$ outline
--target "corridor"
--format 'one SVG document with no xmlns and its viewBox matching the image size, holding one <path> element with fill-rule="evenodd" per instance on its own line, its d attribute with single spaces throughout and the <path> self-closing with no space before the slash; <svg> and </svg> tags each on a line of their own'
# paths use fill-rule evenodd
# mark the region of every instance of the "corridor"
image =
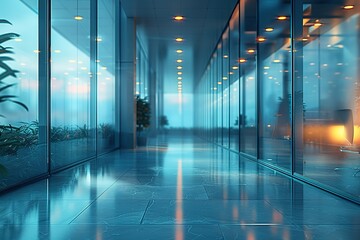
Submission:
<svg viewBox="0 0 360 240">
<path fill-rule="evenodd" d="M 136 150 L 118 150 L 99 157 L 93 160 L 53 175 L 48 179 L 37 182 L 0 196 L 0 239 L 152 239 L 156 240 L 169 239 L 252 239 L 355 239 L 360 233 L 360 206 L 304 183 L 293 180 L 277 172 L 257 164 L 236 154 L 210 144 L 190 135 L 177 136 L 171 135 L 152 139 L 148 147 Z"/>
</svg>

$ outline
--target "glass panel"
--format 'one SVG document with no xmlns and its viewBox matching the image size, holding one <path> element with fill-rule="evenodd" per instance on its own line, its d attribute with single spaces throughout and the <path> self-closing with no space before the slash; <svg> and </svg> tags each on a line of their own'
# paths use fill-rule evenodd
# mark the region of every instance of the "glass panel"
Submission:
<svg viewBox="0 0 360 240">
<path fill-rule="evenodd" d="M 291 8 L 290 3 L 280 2 L 275 3 L 271 0 L 261 0 L 259 6 L 260 15 L 259 34 L 258 40 L 259 44 L 259 62 L 260 100 L 260 128 L 259 134 L 260 154 L 259 158 L 267 162 L 289 170 L 291 169 L 291 77 L 290 18 Z"/>
<path fill-rule="evenodd" d="M 115 148 L 115 70 L 115 13 L 115 0 L 100 0 L 98 3 L 98 57 L 99 62 L 98 65 L 97 107 L 98 137 L 97 139 L 98 153 Z"/>
<path fill-rule="evenodd" d="M 222 129 L 223 127 L 223 120 L 222 116 L 223 112 L 223 99 L 222 70 L 222 46 L 221 42 L 218 46 L 217 52 L 216 65 L 215 64 L 216 70 L 216 79 L 217 83 L 217 132 L 218 130 L 217 137 L 217 143 L 221 145 L 222 145 L 223 135 Z"/>
<path fill-rule="evenodd" d="M 298 62 L 296 66 L 297 73 L 301 71 L 303 81 L 302 85 L 303 91 L 299 93 L 299 98 L 303 97 L 303 103 L 298 105 L 296 110 L 303 114 L 302 127 L 303 142 L 298 143 L 296 147 L 302 147 L 303 156 L 297 154 L 297 164 L 296 172 L 320 182 L 360 200 L 359 161 L 360 143 L 360 76 L 359 68 L 360 44 L 359 26 L 360 22 L 360 5 L 357 0 L 348 5 L 344 5 L 343 1 L 322 2 L 318 1 L 308 1 L 302 7 L 302 38 L 296 40 L 302 44 L 303 60 Z"/>
<path fill-rule="evenodd" d="M 90 69 L 90 1 L 72 1 L 52 0 L 52 20 L 51 43 L 52 49 L 51 100 L 51 164 L 53 169 L 68 165 L 95 155 L 95 140 L 93 132 L 96 127 L 94 122 L 90 120 L 94 110 L 90 108 L 91 83 L 92 75 Z"/>
<path fill-rule="evenodd" d="M 32 1 L 32 4 L 27 5 L 18 0 L 3 0 L 0 9 L 0 58 L 0 160 L 0 191 L 15 184 L 47 172 L 46 147 L 46 136 L 39 136 L 39 126 L 44 129 L 46 128 L 46 123 L 39 123 L 39 85 L 38 62 L 39 51 L 38 50 L 38 5 L 37 1 Z"/>
<path fill-rule="evenodd" d="M 223 126 L 222 125 L 223 132 L 222 130 L 223 138 L 222 143 L 224 147 L 229 147 L 229 111 L 230 105 L 229 101 L 230 97 L 229 90 L 229 28 L 227 28 L 224 33 L 222 39 L 223 44 L 222 61 L 222 89 L 223 87 L 222 96 L 222 103 L 223 109 L 222 116 Z"/>
<path fill-rule="evenodd" d="M 230 138 L 230 148 L 234 150 L 239 151 L 239 60 L 239 7 L 237 6 L 230 21 L 230 54 L 229 59 L 230 73 L 229 78 L 230 86 L 229 90 L 230 98 L 230 114 L 229 118 Z"/>
<path fill-rule="evenodd" d="M 240 151 L 242 152 L 256 157 L 257 152 L 256 113 L 256 38 L 256 0 L 249 1 L 240 1 L 240 59 L 239 57 L 240 70 L 239 88 L 240 92 L 240 113 L 239 118 L 240 136 Z"/>
</svg>

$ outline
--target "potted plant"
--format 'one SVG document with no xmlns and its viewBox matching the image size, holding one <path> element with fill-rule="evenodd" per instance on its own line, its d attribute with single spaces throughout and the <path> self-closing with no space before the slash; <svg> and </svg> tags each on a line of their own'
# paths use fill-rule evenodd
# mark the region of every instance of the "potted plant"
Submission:
<svg viewBox="0 0 360 240">
<path fill-rule="evenodd" d="M 140 146 L 146 146 L 147 142 L 146 130 L 150 125 L 150 119 L 151 115 L 150 108 L 150 103 L 148 102 L 146 98 L 141 98 L 140 96 L 136 96 L 136 123 L 137 129 L 136 127 L 137 133 L 137 145 Z"/>
<path fill-rule="evenodd" d="M 5 83 L 5 79 L 9 77 L 17 78 L 16 73 L 20 72 L 11 68 L 6 62 L 15 60 L 7 55 L 13 54 L 12 48 L 4 46 L 4 42 L 5 43 L 11 40 L 20 36 L 19 34 L 15 33 L 5 33 L 0 35 L 0 67 L 1 71 L 0 78 L 0 104 L 3 104 L 9 102 L 16 104 L 28 111 L 28 107 L 23 103 L 17 100 L 17 96 L 8 93 L 9 90 L 17 84 L 13 83 L 11 84 L 6 82 Z M 2 146 L 2 149 L 8 149 L 12 147 L 15 139 L 11 139 L 7 138 L 4 140 L 5 134 L 2 130 L 3 138 L 1 142 Z M 6 167 L 0 164 L 0 174 L 6 174 L 7 172 Z M 0 24 L 7 24 L 12 25 L 10 22 L 4 19 L 0 19 Z M 10 133 L 12 133 L 13 128 L 6 126 L 0 126 L 7 128 L 7 134 L 9 129 L 11 129 Z M 13 134 L 8 134 L 9 137 L 14 136 Z M 1 112 L 0 117 L 5 117 Z M 17 133 L 17 131 L 14 132 Z"/>
</svg>

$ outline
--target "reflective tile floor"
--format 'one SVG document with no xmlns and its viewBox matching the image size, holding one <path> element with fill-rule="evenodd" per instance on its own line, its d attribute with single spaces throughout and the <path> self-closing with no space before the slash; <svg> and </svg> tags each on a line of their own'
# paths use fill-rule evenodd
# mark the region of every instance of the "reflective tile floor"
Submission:
<svg viewBox="0 0 360 240">
<path fill-rule="evenodd" d="M 169 239 L 181 240 L 186 239 L 244 239 L 248 240 L 295 239 L 360 239 L 360 206 L 337 197 L 318 189 L 291 179 L 277 172 L 258 165 L 233 153 L 213 146 L 191 137 L 160 137 L 148 147 L 134 151 L 116 151 L 102 156 L 95 160 L 59 173 L 46 180 L 41 181 L 0 196 L 0 240 L 35 239 L 152 239 L 156 240 Z"/>
</svg>

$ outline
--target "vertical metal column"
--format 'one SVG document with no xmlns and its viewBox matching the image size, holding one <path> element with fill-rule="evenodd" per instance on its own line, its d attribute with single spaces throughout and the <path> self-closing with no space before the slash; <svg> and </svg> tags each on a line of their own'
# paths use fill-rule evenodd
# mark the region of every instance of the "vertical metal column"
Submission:
<svg viewBox="0 0 360 240">
<path fill-rule="evenodd" d="M 97 76 L 98 69 L 97 71 L 98 60 L 97 49 L 98 27 L 98 21 L 97 23 L 98 15 L 98 11 L 97 0 L 90 0 L 90 58 L 90 72 L 92 73 L 90 76 L 90 129 L 91 133 L 90 136 L 92 139 L 91 143 L 95 143 L 95 147 L 96 149 L 95 154 L 97 155 L 98 151 L 97 150 L 97 80 Z"/>
<path fill-rule="evenodd" d="M 39 87 L 38 91 L 39 117 L 38 115 L 39 123 L 39 145 L 46 144 L 47 170 L 49 175 L 51 171 L 51 162 L 50 155 L 51 157 L 50 139 L 51 109 L 51 101 L 50 66 L 50 59 L 51 55 L 50 53 L 51 19 L 51 0 L 47 0 L 45 1 L 39 1 L 38 4 L 39 30 L 38 34 L 39 43 L 38 41 L 39 56 L 38 60 L 39 74 Z"/>
</svg>

